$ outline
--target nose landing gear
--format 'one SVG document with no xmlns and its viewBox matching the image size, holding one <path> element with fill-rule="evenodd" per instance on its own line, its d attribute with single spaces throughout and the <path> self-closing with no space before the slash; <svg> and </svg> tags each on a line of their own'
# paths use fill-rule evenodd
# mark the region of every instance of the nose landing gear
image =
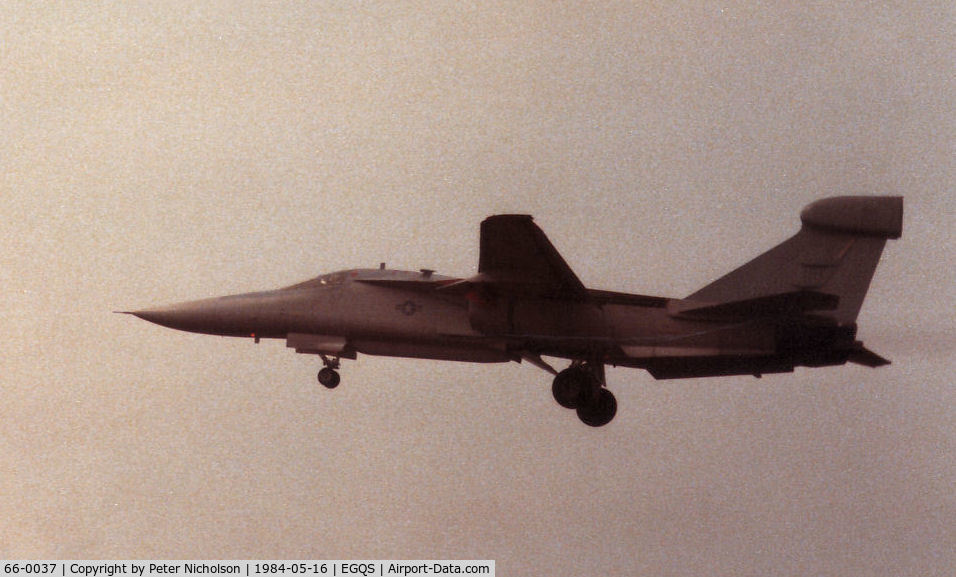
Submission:
<svg viewBox="0 0 956 577">
<path fill-rule="evenodd" d="M 317 378 L 320 384 L 329 389 L 334 389 L 339 385 L 341 378 L 337 370 L 340 365 L 340 361 L 339 357 L 329 357 L 325 355 L 321 355 L 324 366 L 318 373 Z"/>
<path fill-rule="evenodd" d="M 603 363 L 587 363 L 575 361 L 572 365 L 555 376 L 552 386 L 552 392 L 555 399 L 561 406 L 570 409 L 575 409 L 580 420 L 587 425 L 594 427 L 604 426 L 614 418 L 617 408 L 616 400 L 613 394 L 605 388 L 604 367 Z"/>
</svg>

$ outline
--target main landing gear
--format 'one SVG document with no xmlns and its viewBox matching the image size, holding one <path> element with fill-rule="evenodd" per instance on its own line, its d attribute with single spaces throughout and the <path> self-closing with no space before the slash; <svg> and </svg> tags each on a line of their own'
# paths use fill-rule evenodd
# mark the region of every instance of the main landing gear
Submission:
<svg viewBox="0 0 956 577">
<path fill-rule="evenodd" d="M 606 425 L 614 418 L 617 408 L 616 400 L 612 393 L 605 388 L 604 365 L 600 363 L 586 363 L 575 360 L 569 368 L 562 371 L 555 376 L 552 386 L 552 392 L 555 399 L 561 406 L 570 409 L 575 409 L 580 420 L 589 426 L 598 427 Z"/>
<path fill-rule="evenodd" d="M 341 378 L 337 370 L 340 365 L 340 361 L 339 357 L 329 357 L 325 355 L 321 355 L 322 362 L 325 366 L 318 373 L 317 378 L 320 384 L 329 389 L 334 389 L 339 385 Z"/>
</svg>

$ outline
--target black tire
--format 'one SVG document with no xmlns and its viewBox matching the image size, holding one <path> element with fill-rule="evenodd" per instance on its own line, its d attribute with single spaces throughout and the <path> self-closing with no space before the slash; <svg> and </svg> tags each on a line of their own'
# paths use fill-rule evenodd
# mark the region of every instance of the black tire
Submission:
<svg viewBox="0 0 956 577">
<path fill-rule="evenodd" d="M 565 408 L 572 409 L 576 409 L 581 405 L 584 393 L 588 384 L 588 377 L 587 372 L 579 368 L 569 368 L 558 373 L 553 380 L 552 389 L 552 393 L 554 398 L 558 404 Z"/>
<path fill-rule="evenodd" d="M 317 377 L 320 384 L 329 389 L 334 389 L 339 385 L 341 377 L 338 372 L 330 368 L 327 367 L 320 370 Z"/>
<path fill-rule="evenodd" d="M 595 397 L 590 403 L 577 407 L 577 414 L 580 420 L 587 425 L 593 427 L 600 427 L 609 423 L 616 416 L 617 406 L 616 398 L 610 391 L 602 387 Z"/>
</svg>

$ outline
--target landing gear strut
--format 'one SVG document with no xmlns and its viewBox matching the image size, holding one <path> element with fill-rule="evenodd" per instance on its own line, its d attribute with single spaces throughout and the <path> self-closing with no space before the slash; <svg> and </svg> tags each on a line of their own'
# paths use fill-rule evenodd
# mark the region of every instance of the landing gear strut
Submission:
<svg viewBox="0 0 956 577">
<path fill-rule="evenodd" d="M 319 383 L 329 389 L 334 389 L 339 385 L 341 378 L 337 370 L 340 365 L 339 357 L 329 357 L 325 355 L 320 355 L 325 366 L 319 371 L 317 376 Z"/>
<path fill-rule="evenodd" d="M 552 386 L 552 392 L 555 399 L 561 406 L 570 409 L 575 409 L 580 420 L 589 426 L 598 427 L 606 425 L 614 418 L 617 408 L 616 400 L 612 393 L 605 388 L 604 367 L 603 363 L 586 363 L 576 360 L 569 368 L 562 371 L 555 377 Z"/>
</svg>

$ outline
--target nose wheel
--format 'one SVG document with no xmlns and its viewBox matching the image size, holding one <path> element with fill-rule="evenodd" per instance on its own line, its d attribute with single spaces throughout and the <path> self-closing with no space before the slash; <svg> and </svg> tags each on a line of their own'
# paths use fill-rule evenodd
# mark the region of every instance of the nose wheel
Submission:
<svg viewBox="0 0 956 577">
<path fill-rule="evenodd" d="M 587 425 L 594 427 L 601 427 L 613 420 L 617 410 L 617 403 L 613 394 L 605 388 L 603 364 L 596 364 L 577 362 L 555 376 L 552 386 L 552 392 L 555 399 L 562 407 L 575 410 L 580 420 Z"/>
<path fill-rule="evenodd" d="M 325 367 L 318 372 L 317 379 L 320 384 L 329 389 L 334 389 L 339 385 L 341 378 L 337 370 L 340 366 L 339 357 L 329 357 L 322 355 L 321 357 Z"/>
<path fill-rule="evenodd" d="M 327 367 L 320 370 L 317 376 L 319 383 L 329 389 L 334 389 L 339 385 L 341 378 L 339 374 L 336 370 Z"/>
</svg>

